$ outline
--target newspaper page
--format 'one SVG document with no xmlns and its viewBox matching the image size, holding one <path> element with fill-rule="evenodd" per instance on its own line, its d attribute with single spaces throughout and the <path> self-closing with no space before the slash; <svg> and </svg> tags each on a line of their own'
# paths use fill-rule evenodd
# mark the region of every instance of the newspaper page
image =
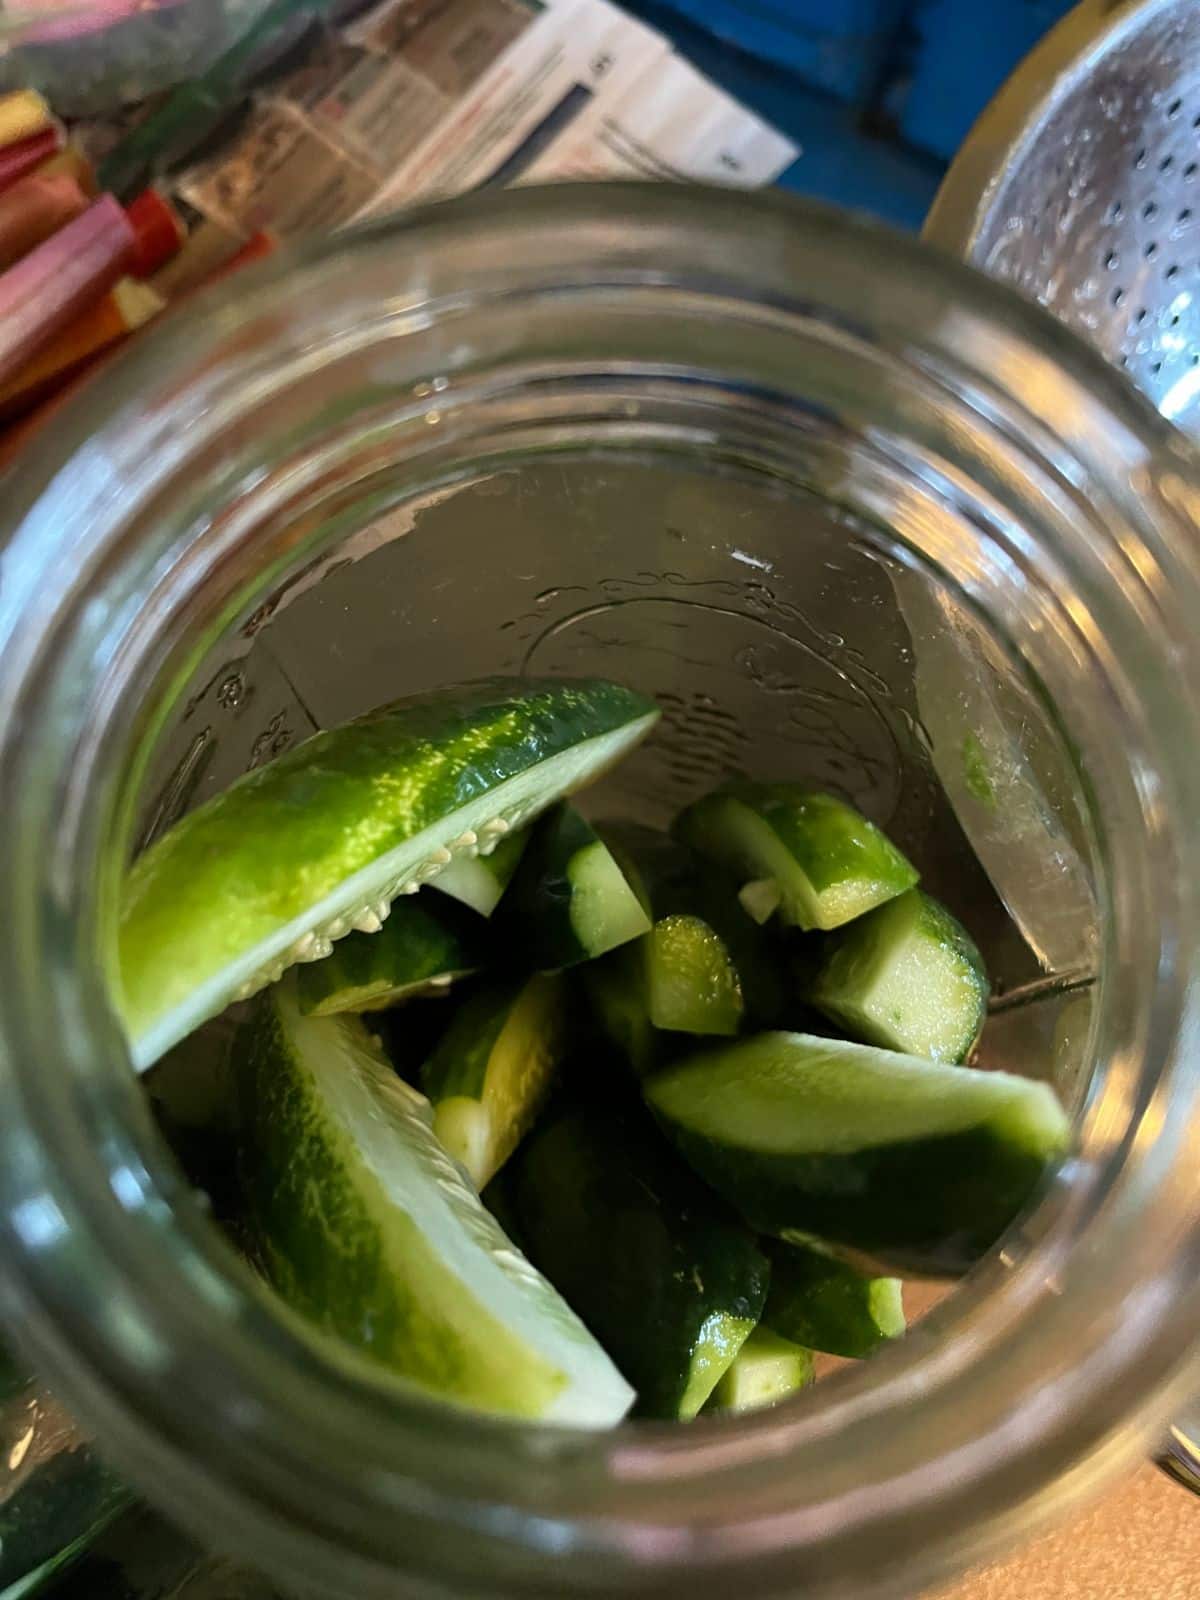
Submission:
<svg viewBox="0 0 1200 1600">
<path fill-rule="evenodd" d="M 285 237 L 338 226 L 421 200 L 485 186 L 556 179 L 625 176 L 759 185 L 773 181 L 795 157 L 795 147 L 673 53 L 669 41 L 607 0 L 388 0 L 343 31 L 327 30 L 299 63 L 254 96 L 234 137 L 177 179 L 178 194 L 211 222 L 246 234 L 263 228 Z"/>
</svg>

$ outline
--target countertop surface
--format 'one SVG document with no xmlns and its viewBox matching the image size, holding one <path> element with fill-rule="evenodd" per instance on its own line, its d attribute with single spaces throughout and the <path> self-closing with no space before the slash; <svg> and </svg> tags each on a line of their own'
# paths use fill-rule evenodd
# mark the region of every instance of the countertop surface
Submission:
<svg viewBox="0 0 1200 1600">
<path fill-rule="evenodd" d="M 1089 1508 L 1058 1529 L 1037 1539 L 1009 1558 L 977 1570 L 927 1600 L 1193 1600 L 1200 1595 L 1200 1499 L 1147 1463 Z"/>
</svg>

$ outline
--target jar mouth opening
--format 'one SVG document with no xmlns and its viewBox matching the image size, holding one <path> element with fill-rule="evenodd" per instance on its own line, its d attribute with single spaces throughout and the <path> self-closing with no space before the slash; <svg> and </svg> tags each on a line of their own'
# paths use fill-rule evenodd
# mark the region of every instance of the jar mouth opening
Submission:
<svg viewBox="0 0 1200 1600">
<path fill-rule="evenodd" d="M 463 201 L 299 256 L 282 310 L 276 268 L 210 326 L 212 349 L 199 361 L 187 346 L 206 313 L 133 357 L 110 421 L 76 417 L 70 457 L 41 456 L 15 492 L 24 516 L 9 548 L 16 585 L 0 620 L 12 664 L 0 701 L 1 781 L 13 802 L 11 912 L 22 933 L 3 984 L 4 1094 L 44 1147 L 37 1164 L 10 1148 L 7 1245 L 24 1310 L 55 1378 L 149 1476 L 163 1472 L 174 1510 L 188 1484 L 204 1517 L 271 1541 L 284 1568 L 343 1543 L 375 1593 L 393 1534 L 445 1516 L 472 1550 L 504 1548 L 514 1593 L 533 1582 L 508 1549 L 513 1539 L 595 1561 L 596 1581 L 634 1551 L 666 1570 L 702 1560 L 767 1568 L 799 1549 L 849 1552 L 856 1530 L 925 1526 L 936 1562 L 935 1499 L 1001 1510 L 1105 1449 L 1134 1447 L 1119 1386 L 1139 1361 L 1145 1404 L 1172 1382 L 1192 1305 L 1176 1276 L 1197 1216 L 1180 1174 L 1186 1037 L 1198 907 L 1173 819 L 1200 788 L 1196 764 L 1179 750 L 1179 718 L 1200 720 L 1188 605 L 1200 592 L 1168 501 L 1195 469 L 1160 423 L 1052 326 L 972 275 L 880 230 L 776 201 L 625 189 Z M 501 464 L 600 452 L 615 460 L 719 453 L 725 472 L 774 475 L 792 491 L 845 502 L 863 530 L 886 520 L 894 554 L 941 572 L 965 614 L 984 615 L 1067 725 L 1096 810 L 1106 940 L 1100 1045 L 1107 1062 L 1082 1121 L 1080 1151 L 1019 1235 L 921 1329 L 862 1373 L 836 1375 L 813 1406 L 686 1431 L 647 1424 L 588 1439 L 390 1402 L 354 1363 L 328 1360 L 294 1326 L 247 1295 L 160 1159 L 107 1002 L 102 940 L 138 789 L 162 723 L 219 619 L 227 632 L 322 557 L 377 493 L 424 503 Z M 1156 1217 L 1163 1229 L 1156 1269 L 1104 1288 L 1081 1238 L 1118 1250 Z M 69 1277 L 88 1248 L 105 1264 L 85 1292 L 114 1296 L 81 1350 L 67 1338 Z M 892 305 L 862 298 L 864 249 L 882 241 L 906 259 Z M 835 388 L 834 360 L 895 390 L 891 419 Z M 302 1559 L 281 1550 L 298 1523 L 297 1458 L 303 1434 L 309 1538 Z M 178 1428 L 211 1413 L 199 1460 L 186 1464 Z M 212 1471 L 220 1431 L 241 1453 L 221 1489 Z M 298 1380 L 315 1395 L 309 1415 L 279 1427 Z M 872 1429 L 906 1412 L 914 1437 L 872 1441 Z M 181 1300 L 172 1313 L 154 1279 L 168 1260 Z M 796 481 L 799 438 L 825 477 Z M 79 570 L 46 580 L 50 551 Z M 397 1514 L 390 1534 L 367 1518 L 389 1504 Z M 357 1462 L 351 1503 L 344 1460 Z"/>
</svg>

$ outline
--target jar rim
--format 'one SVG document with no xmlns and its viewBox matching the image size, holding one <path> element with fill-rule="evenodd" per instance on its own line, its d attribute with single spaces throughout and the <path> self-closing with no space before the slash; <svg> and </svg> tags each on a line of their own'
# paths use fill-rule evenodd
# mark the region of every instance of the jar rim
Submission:
<svg viewBox="0 0 1200 1600">
<path fill-rule="evenodd" d="M 1170 824 L 1200 798 L 1199 744 L 1180 737 L 1180 717 L 1200 733 L 1200 653 L 1186 623 L 1200 612 L 1200 567 L 1183 519 L 1200 501 L 1200 472 L 1188 445 L 1060 325 L 969 268 L 876 225 L 787 199 L 665 186 L 591 185 L 470 196 L 314 244 L 239 279 L 239 304 L 208 295 L 134 350 L 103 395 L 91 396 L 12 478 L 0 609 L 0 791 L 13 826 L 0 847 L 0 884 L 15 937 L 0 959 L 0 1199 L 9 1297 L 39 1361 L 139 1483 L 210 1536 L 242 1544 L 282 1576 L 373 1595 L 440 1520 L 515 1593 L 543 1593 L 536 1560 L 570 1555 L 573 1589 L 605 1594 L 638 1562 L 649 1593 L 688 1579 L 782 1594 L 799 1552 L 830 1593 L 885 1591 L 887 1560 L 917 1539 L 927 1575 L 997 1539 L 1017 1506 L 1047 1505 L 1133 1449 L 1178 1396 L 1200 1299 L 1185 1272 L 1200 1246 L 1200 1195 L 1187 1167 L 1185 1118 L 1200 1089 L 1186 1046 L 1200 1020 L 1194 990 L 1200 953 L 1200 852 Z M 480 307 L 526 296 L 692 298 L 712 319 L 822 317 L 849 340 L 886 349 L 936 390 L 955 419 L 1052 486 L 1075 486 L 1113 517 L 1036 554 L 1072 584 L 1082 628 L 1115 675 L 1102 689 L 1138 709 L 1141 764 L 1121 792 L 1140 818 L 1138 838 L 1111 841 L 1140 877 L 1124 921 L 1160 894 L 1164 949 L 1116 997 L 1139 1010 L 1144 1060 L 1110 1062 L 1105 1093 L 1091 1104 L 1072 1175 L 1045 1202 L 1056 1222 L 1021 1261 L 993 1262 L 955 1298 L 956 1341 L 915 1337 L 830 1385 L 819 1408 L 724 1422 L 697 1436 L 646 1427 L 580 1440 L 388 1401 L 350 1358 L 329 1358 L 226 1274 L 199 1217 L 142 1158 L 145 1116 L 106 993 L 100 926 L 114 883 L 119 767 L 148 729 L 120 692 L 135 668 L 179 675 L 180 663 L 153 629 L 186 612 L 187 586 L 236 554 L 236 531 L 161 514 L 165 496 L 253 395 L 271 395 L 281 345 L 292 377 L 373 330 L 337 324 L 338 309 L 391 278 L 386 317 L 468 340 Z M 1162 1237 L 1145 1270 L 1102 1270 L 1075 1245 L 1091 1226 L 1115 1249 L 1152 1225 Z M 284 1418 L 263 1369 L 272 1354 L 312 1389 L 306 1417 Z M 964 1431 L 962 1409 L 984 1374 L 997 1388 L 984 1433 Z M 863 292 L 882 253 L 893 277 L 887 304 Z M 879 1417 L 910 1414 L 909 1436 L 871 1440 Z M 154 1283 L 169 1250 L 174 1261 L 170 1316 Z M 292 315 L 299 303 L 323 308 L 300 339 Z M 338 1485 L 356 1455 L 355 1502 Z M 780 373 L 763 371 L 763 389 L 779 395 Z M 210 1412 L 203 1446 L 187 1431 Z M 80 1283 L 92 1326 L 80 1335 Z"/>
</svg>

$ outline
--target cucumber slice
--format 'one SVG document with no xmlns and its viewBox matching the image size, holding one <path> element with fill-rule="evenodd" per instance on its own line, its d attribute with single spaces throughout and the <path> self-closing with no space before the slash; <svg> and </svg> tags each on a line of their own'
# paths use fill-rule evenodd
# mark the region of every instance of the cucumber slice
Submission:
<svg viewBox="0 0 1200 1600">
<path fill-rule="evenodd" d="M 504 936 L 512 940 L 527 964 L 539 970 L 558 970 L 595 958 L 649 931 L 650 921 L 637 896 L 608 849 L 592 827 L 569 804 L 556 807 L 538 824 L 507 894 L 502 912 Z"/>
<path fill-rule="evenodd" d="M 608 1426 L 624 1416 L 633 1394 L 598 1344 L 543 1277 L 514 1249 L 434 1138 L 428 1102 L 395 1076 L 358 1017 L 304 1017 L 297 1008 L 292 978 L 263 995 L 239 1042 L 237 1067 L 248 1224 L 256 1256 L 280 1294 L 305 1316 L 433 1394 L 495 1413 L 584 1426 Z"/>
<path fill-rule="evenodd" d="M 832 935 L 810 994 L 811 1003 L 852 1036 L 862 1041 L 940 1062 L 961 1063 L 971 1051 L 985 1022 L 989 985 L 981 954 L 963 927 L 937 900 L 914 888 Z"/>
<path fill-rule="evenodd" d="M 604 1035 L 639 1077 L 651 1071 L 671 1051 L 667 1034 L 729 1036 L 738 1033 L 744 1007 L 739 975 L 722 940 L 706 922 L 694 916 L 674 915 L 657 922 L 650 933 L 584 968 L 584 978 L 593 1013 Z"/>
<path fill-rule="evenodd" d="M 747 1023 L 761 1027 L 779 1024 L 789 989 L 774 938 L 751 921 L 740 904 L 735 881 L 669 836 L 635 823 L 601 823 L 599 832 L 656 920 L 678 915 L 700 918 L 717 936 L 736 975 Z"/>
<path fill-rule="evenodd" d="M 645 987 L 648 1017 L 654 1028 L 703 1035 L 736 1035 L 744 1013 L 740 977 L 724 943 L 707 923 L 695 916 L 673 914 L 658 921 L 644 939 Z"/>
<path fill-rule="evenodd" d="M 756 918 L 766 911 L 770 901 L 769 882 L 777 888 L 782 921 L 808 929 L 831 929 L 850 921 L 916 884 L 919 874 L 879 829 L 848 805 L 834 797 L 791 783 L 733 783 L 689 806 L 676 821 L 676 834 L 700 853 L 749 880 L 749 910 Z"/>
<path fill-rule="evenodd" d="M 906 1326 L 900 1281 L 893 1277 L 869 1276 L 823 1251 L 797 1244 L 774 1242 L 765 1246 L 771 1265 L 771 1285 L 762 1317 L 763 1326 L 801 1346 L 848 1358 L 865 1358 L 887 1340 L 903 1335 Z"/>
<path fill-rule="evenodd" d="M 733 883 L 671 838 L 633 823 L 606 823 L 598 830 L 636 893 L 657 919 L 650 934 L 584 969 L 593 1009 L 603 1032 L 641 1076 L 670 1053 L 671 1043 L 663 1033 L 721 1036 L 735 1035 L 745 1020 L 762 1025 L 778 1021 L 784 1005 L 783 972 L 771 939 L 744 915 Z"/>
<path fill-rule="evenodd" d="M 143 1070 L 179 1038 L 232 1001 L 257 991 L 297 961 L 319 958 L 350 928 L 377 932 L 387 902 L 429 880 L 454 858 L 533 816 L 614 764 L 651 729 L 659 713 L 644 696 L 606 682 L 496 679 L 396 702 L 341 728 L 320 733 L 183 818 L 135 861 L 126 879 L 119 930 L 119 996 L 135 1064 Z"/>
<path fill-rule="evenodd" d="M 766 1297 L 768 1266 L 749 1231 L 682 1166 L 640 1110 L 589 1105 L 568 1108 L 533 1133 L 514 1161 L 514 1186 L 522 1234 L 534 1260 L 599 1337 L 638 1392 L 637 1414 L 660 1418 L 694 1417 L 754 1326 Z"/>
<path fill-rule="evenodd" d="M 301 1012 L 314 1015 L 378 1011 L 422 995 L 444 995 L 455 980 L 479 969 L 484 953 L 480 919 L 430 896 L 419 895 L 395 901 L 379 933 L 352 932 L 340 940 L 325 959 L 301 966 L 297 972 L 297 993 Z"/>
<path fill-rule="evenodd" d="M 458 856 L 432 881 L 432 887 L 464 903 L 481 916 L 490 917 L 514 875 L 530 837 L 530 830 L 524 829 L 501 838 L 496 836 L 480 841 L 477 854 L 472 856 L 469 852 Z"/>
<path fill-rule="evenodd" d="M 1050 1087 L 1011 1075 L 932 1063 L 864 1045 L 803 1034 L 765 1033 L 665 1068 L 643 1084 L 647 1101 L 690 1164 L 764 1233 L 796 1229 L 863 1253 L 901 1272 L 952 1274 L 963 1271 L 998 1239 L 1033 1194 L 1048 1164 L 1066 1148 L 1070 1126 Z"/>
<path fill-rule="evenodd" d="M 561 977 L 545 975 L 491 985 L 471 996 L 459 1010 L 422 1071 L 422 1085 L 434 1109 L 433 1128 L 445 1148 L 464 1167 L 479 1190 L 483 1188 L 511 1155 L 544 1103 L 565 1044 L 566 1028 L 565 991 Z"/>
<path fill-rule="evenodd" d="M 707 1410 L 739 1412 L 777 1403 L 812 1383 L 814 1376 L 812 1352 L 759 1325 L 752 1331 L 733 1362 L 715 1388 Z"/>
</svg>

